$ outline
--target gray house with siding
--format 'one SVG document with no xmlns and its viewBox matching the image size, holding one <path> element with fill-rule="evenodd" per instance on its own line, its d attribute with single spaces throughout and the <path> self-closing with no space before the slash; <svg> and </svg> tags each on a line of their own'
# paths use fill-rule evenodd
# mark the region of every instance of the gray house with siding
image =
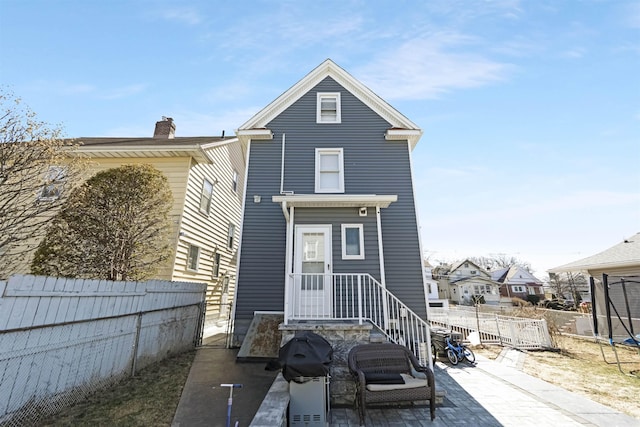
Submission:
<svg viewBox="0 0 640 427">
<path fill-rule="evenodd" d="M 421 136 L 421 129 L 330 60 L 326 60 L 238 129 L 237 136 L 247 147 L 247 171 L 239 253 L 236 298 L 234 310 L 234 344 L 242 343 L 255 312 L 283 312 L 285 322 L 310 321 L 322 322 L 355 319 L 371 321 L 394 341 L 393 333 L 411 317 L 426 319 L 427 308 L 412 171 L 411 153 Z"/>
</svg>

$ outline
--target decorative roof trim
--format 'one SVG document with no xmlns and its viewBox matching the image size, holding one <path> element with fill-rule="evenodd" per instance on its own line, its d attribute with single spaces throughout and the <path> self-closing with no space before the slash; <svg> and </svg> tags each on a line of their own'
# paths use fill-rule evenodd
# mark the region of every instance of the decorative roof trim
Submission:
<svg viewBox="0 0 640 427">
<path fill-rule="evenodd" d="M 240 126 L 236 133 L 249 129 L 266 127 L 268 123 L 308 92 L 325 78 L 330 77 L 360 100 L 370 108 L 390 123 L 393 128 L 409 129 L 420 131 L 420 128 L 385 101 L 357 80 L 331 60 L 327 59 L 303 78 L 246 122 Z"/>
<path fill-rule="evenodd" d="M 202 145 L 197 144 L 186 146 L 149 146 L 147 145 L 110 147 L 100 146 L 80 146 L 74 152 L 90 155 L 102 153 L 107 155 L 103 157 L 125 157 L 121 155 L 126 153 L 132 157 L 175 157 L 187 155 L 191 156 L 202 162 L 214 163 L 214 159 Z"/>
<path fill-rule="evenodd" d="M 262 128 L 251 128 L 249 129 L 242 129 L 236 130 L 236 134 L 241 142 L 246 143 L 250 140 L 273 140 L 273 133 L 270 129 Z"/>
<path fill-rule="evenodd" d="M 385 139 L 389 141 L 402 140 L 408 140 L 413 150 L 421 137 L 423 132 L 419 129 L 401 129 L 394 128 L 388 129 L 385 133 Z"/>
</svg>

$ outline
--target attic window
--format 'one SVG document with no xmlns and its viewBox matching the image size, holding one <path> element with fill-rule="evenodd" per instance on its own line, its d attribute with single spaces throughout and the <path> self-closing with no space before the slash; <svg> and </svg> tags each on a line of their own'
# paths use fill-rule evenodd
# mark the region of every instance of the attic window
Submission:
<svg viewBox="0 0 640 427">
<path fill-rule="evenodd" d="M 317 123 L 341 123 L 341 104 L 340 93 L 317 93 Z"/>
</svg>

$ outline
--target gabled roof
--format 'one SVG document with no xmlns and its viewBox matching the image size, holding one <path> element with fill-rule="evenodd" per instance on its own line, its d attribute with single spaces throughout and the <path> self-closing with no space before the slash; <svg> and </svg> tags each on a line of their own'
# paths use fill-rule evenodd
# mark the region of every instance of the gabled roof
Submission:
<svg viewBox="0 0 640 427">
<path fill-rule="evenodd" d="M 592 256 L 588 257 L 548 270 L 553 273 L 592 270 L 601 270 L 621 268 L 634 267 L 640 268 L 640 232 L 614 246 Z"/>
<path fill-rule="evenodd" d="M 202 162 L 213 162 L 212 158 L 206 151 L 212 148 L 237 141 L 237 137 L 178 137 L 169 139 L 165 138 L 133 138 L 111 137 L 89 137 L 75 139 L 79 143 L 78 152 L 87 154 L 93 157 L 115 158 L 138 157 L 179 157 L 189 155 Z"/>
<path fill-rule="evenodd" d="M 465 263 L 467 263 L 471 264 L 477 268 L 478 270 L 486 273 L 485 270 L 480 267 L 475 263 L 472 261 L 468 259 L 464 259 L 454 263 L 451 267 L 450 272 L 453 272 L 459 268 Z"/>
<path fill-rule="evenodd" d="M 324 79 L 330 77 L 383 118 L 390 123 L 391 127 L 387 132 L 387 139 L 408 139 L 413 148 L 422 135 L 422 130 L 410 120 L 332 61 L 327 59 L 298 82 L 238 128 L 236 132 L 241 139 L 243 135 L 252 131 L 258 131 L 265 132 L 265 128 L 270 122 Z"/>
<path fill-rule="evenodd" d="M 455 284 L 457 285 L 462 284 L 465 282 L 469 282 L 474 283 L 480 282 L 494 286 L 498 287 L 500 284 L 486 277 L 480 276 L 467 276 L 459 279 L 455 279 L 450 281 L 451 284 Z"/>
<path fill-rule="evenodd" d="M 540 285 L 544 284 L 539 279 L 522 267 L 515 265 L 509 267 L 497 270 L 491 272 L 491 279 L 497 282 L 507 284 Z"/>
</svg>

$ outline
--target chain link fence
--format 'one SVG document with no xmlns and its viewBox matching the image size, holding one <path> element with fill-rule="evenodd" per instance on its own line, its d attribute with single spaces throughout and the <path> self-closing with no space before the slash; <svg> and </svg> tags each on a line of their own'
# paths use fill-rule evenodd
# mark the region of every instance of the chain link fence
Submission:
<svg viewBox="0 0 640 427">
<path fill-rule="evenodd" d="M 204 312 L 204 292 L 190 304 L 163 308 L 149 309 L 132 313 L 61 322 L 37 326 L 0 329 L 0 426 L 22 426 L 37 425 L 45 418 L 133 375 L 143 367 L 172 355 L 194 348 L 201 338 Z M 88 299 L 77 298 L 77 304 L 58 304 L 57 309 L 81 311 Z M 0 300 L 0 309 L 12 309 L 6 293 Z M 162 292 L 155 289 L 153 297 L 156 301 L 162 299 Z M 167 300 L 179 291 L 169 289 Z M 31 297 L 39 299 L 38 307 L 45 303 L 43 297 Z M 132 305 L 126 312 L 140 308 Z M 48 297 L 64 299 L 64 295 Z"/>
</svg>

